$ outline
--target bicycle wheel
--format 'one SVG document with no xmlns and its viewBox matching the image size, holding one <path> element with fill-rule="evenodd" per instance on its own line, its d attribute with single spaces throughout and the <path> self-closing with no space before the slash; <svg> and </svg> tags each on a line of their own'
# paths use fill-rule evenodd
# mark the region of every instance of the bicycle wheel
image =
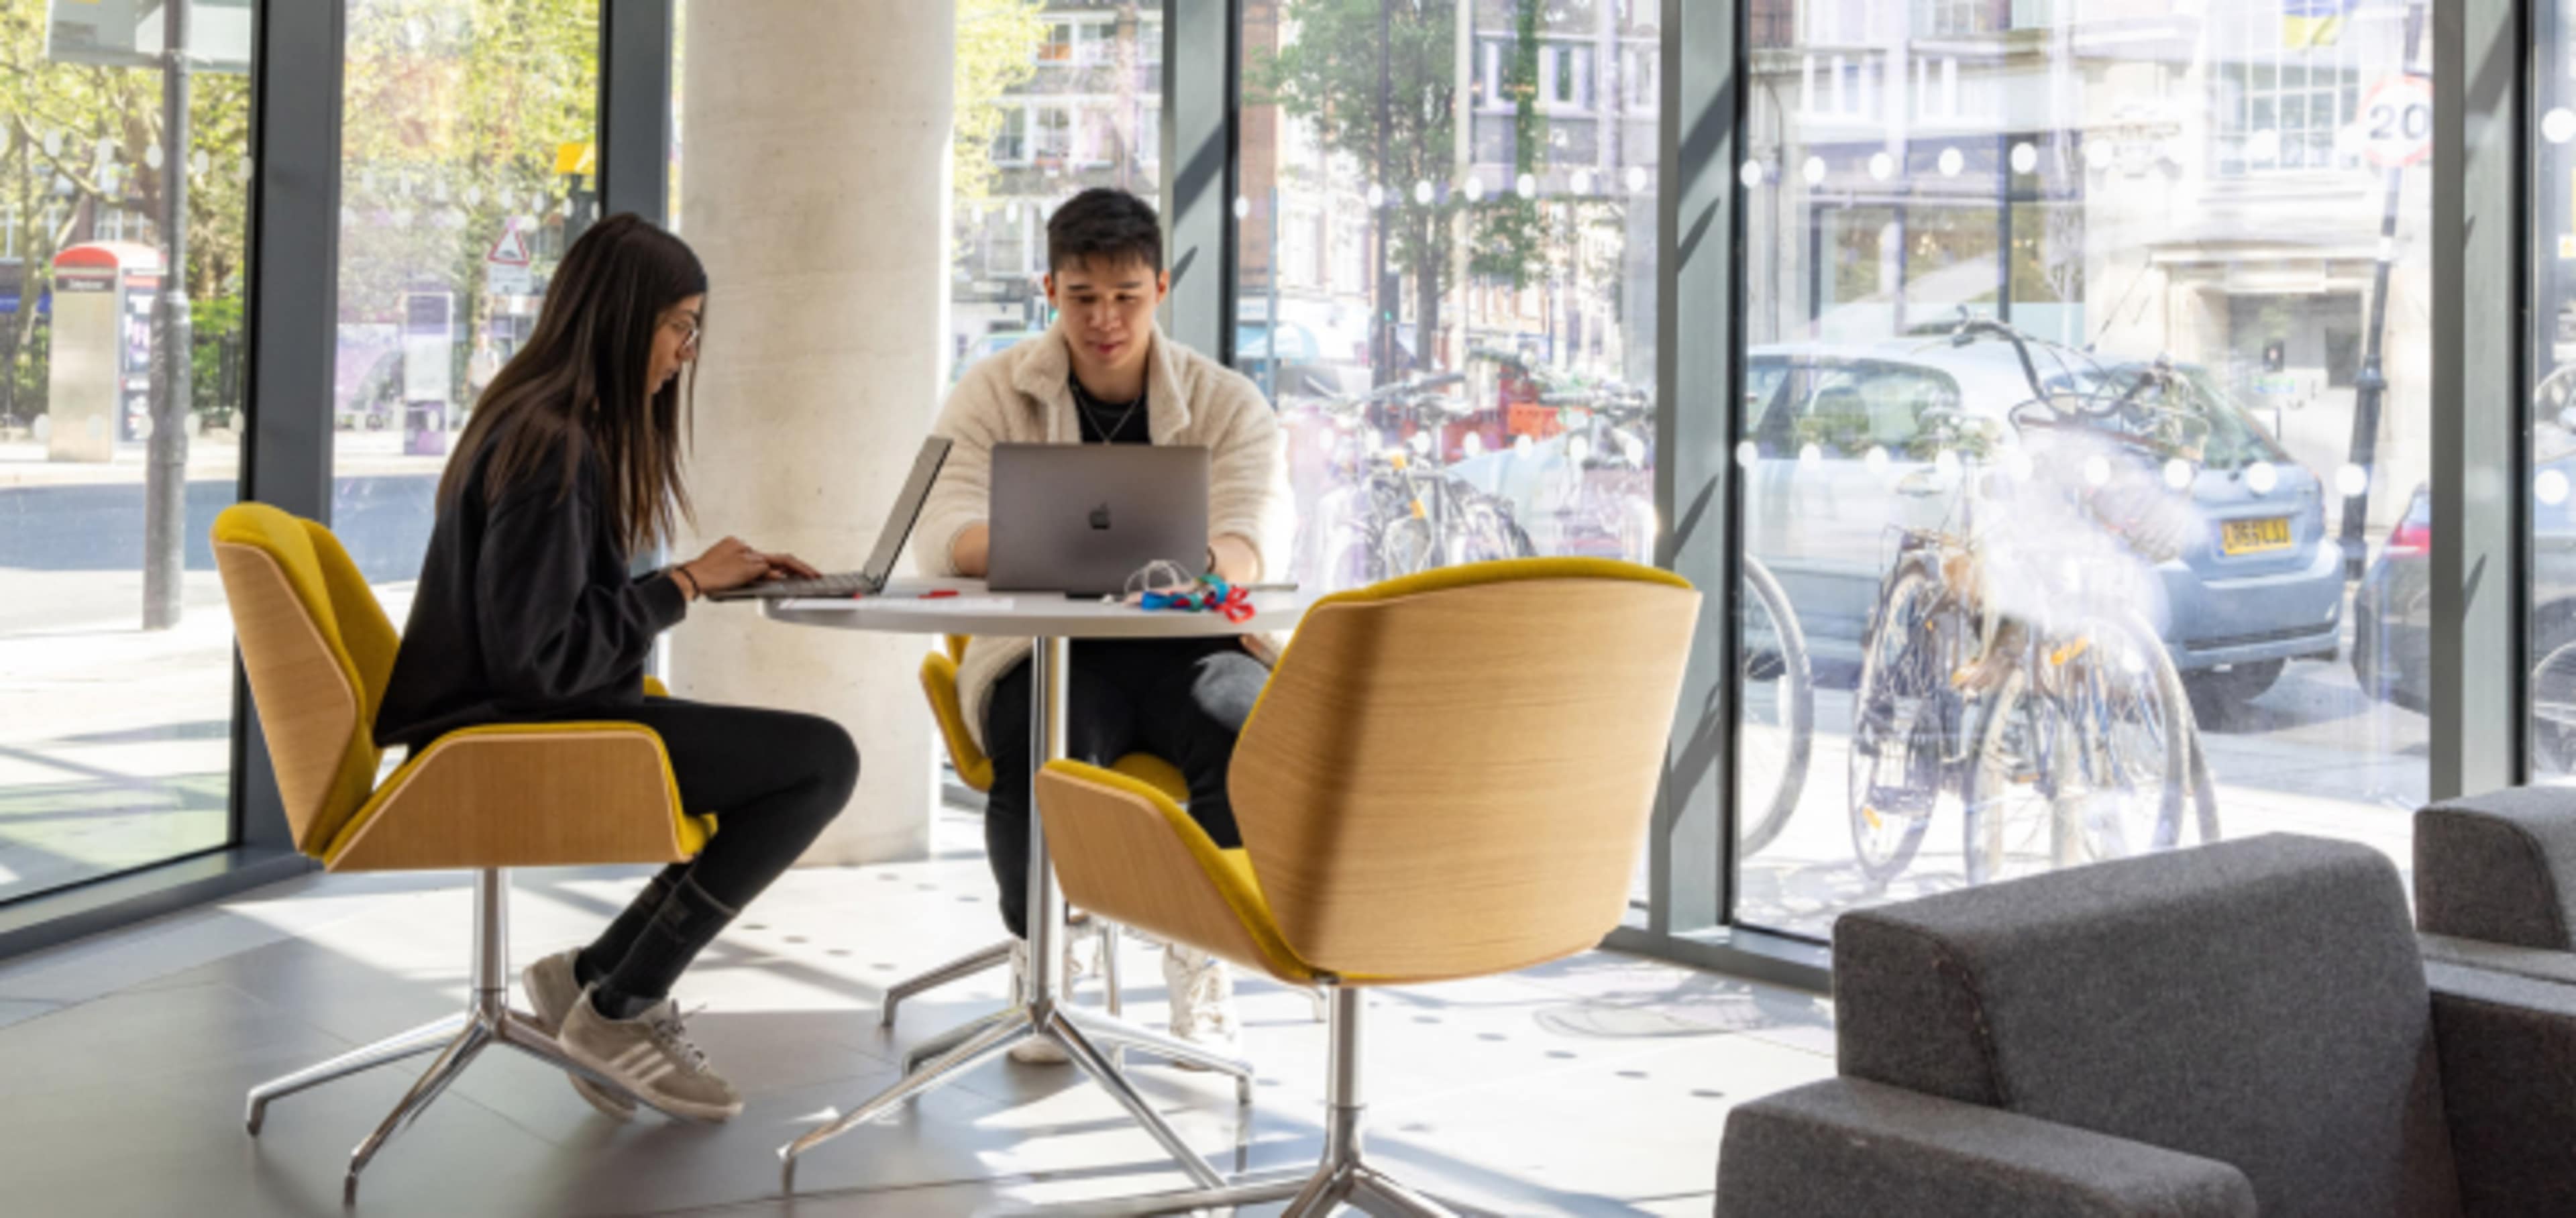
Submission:
<svg viewBox="0 0 2576 1218">
<path fill-rule="evenodd" d="M 1448 533 L 1448 551 L 1454 563 L 1492 561 L 1533 556 L 1534 550 L 1526 534 L 1512 518 L 1509 509 L 1497 500 L 1453 482 Z"/>
<path fill-rule="evenodd" d="M 1963 850 L 1967 880 L 1972 886 L 2051 869 L 2053 856 L 2050 832 L 2057 809 L 2055 763 L 2063 751 L 2065 718 L 2051 695 L 2033 690 L 2026 671 L 2017 668 L 1986 703 L 1976 735 L 1977 746 L 1963 778 Z"/>
<path fill-rule="evenodd" d="M 1927 560 L 1903 560 L 1885 583 L 1864 642 L 1863 668 L 1856 696 L 1848 762 L 1848 806 L 1857 864 L 1874 888 L 1882 888 L 1910 863 L 1942 798 L 1952 788 L 1947 760 L 1960 736 L 1965 704 L 1949 685 L 1963 639 L 1973 634 L 1973 620 L 1949 599 Z"/>
<path fill-rule="evenodd" d="M 1757 854 L 1776 839 L 1802 795 L 1813 744 L 1813 683 L 1805 640 L 1789 600 L 1772 574 L 1748 554 L 1742 558 L 1742 595 L 1738 605 L 1739 661 L 1736 774 L 1740 831 L 1737 858 Z"/>
</svg>

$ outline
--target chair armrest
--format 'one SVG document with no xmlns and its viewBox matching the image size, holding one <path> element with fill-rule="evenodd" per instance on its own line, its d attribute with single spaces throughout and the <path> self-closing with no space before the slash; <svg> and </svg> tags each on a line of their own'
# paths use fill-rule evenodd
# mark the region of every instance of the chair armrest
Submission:
<svg viewBox="0 0 2576 1218">
<path fill-rule="evenodd" d="M 994 778 L 992 763 L 977 745 L 968 729 L 957 684 L 958 662 L 951 654 L 932 652 L 926 655 L 920 669 L 920 680 L 954 768 L 962 782 L 976 791 L 989 791 Z"/>
<path fill-rule="evenodd" d="M 1203 950 L 1294 984 L 1310 982 L 1315 974 L 1285 945 L 1241 851 L 1222 851 L 1169 795 L 1139 778 L 1073 762 L 1057 761 L 1040 772 L 1035 791 L 1056 870 L 1068 902 L 1101 917 Z"/>
<path fill-rule="evenodd" d="M 2446 1116 L 2465 1212 L 2475 1214 L 2576 1214 L 2576 1140 L 2567 1132 L 2576 1126 L 2576 985 L 2435 961 L 2426 964 Z"/>
<path fill-rule="evenodd" d="M 671 862 L 693 857 L 711 830 L 707 819 L 685 815 L 663 743 L 651 729 L 628 721 L 477 726 L 441 735 L 388 779 L 333 841 L 323 860 L 332 871 L 405 870 Z"/>
<path fill-rule="evenodd" d="M 2422 808 L 2414 818 L 2414 880 L 2419 928 L 2426 932 L 2530 947 L 2566 950 L 2576 947 L 2576 908 L 2567 889 L 2576 883 L 2576 790 L 2554 786 L 2508 788 L 2444 801 Z"/>
<path fill-rule="evenodd" d="M 642 679 L 643 690 L 646 698 L 666 699 L 670 697 L 670 692 L 666 684 L 658 678 L 647 674 Z"/>
<path fill-rule="evenodd" d="M 1715 1212 L 1718 1218 L 1901 1213 L 1914 1218 L 2251 1218 L 2258 1210 L 2252 1184 L 2238 1169 L 2225 1163 L 2018 1114 L 1850 1078 L 1836 1078 L 1740 1105 L 1728 1117 L 1720 1157 Z"/>
</svg>

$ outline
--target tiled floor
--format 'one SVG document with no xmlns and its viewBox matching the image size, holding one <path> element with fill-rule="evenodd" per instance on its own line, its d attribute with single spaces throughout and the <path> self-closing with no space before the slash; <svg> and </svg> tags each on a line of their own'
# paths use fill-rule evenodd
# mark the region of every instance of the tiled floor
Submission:
<svg viewBox="0 0 2576 1218">
<path fill-rule="evenodd" d="M 907 1005 L 894 1034 L 877 1030 L 878 994 L 889 981 L 992 940 L 997 927 L 981 858 L 958 851 L 926 863 L 792 872 L 682 982 L 702 1044 L 750 1098 L 743 1118 L 716 1129 L 602 1119 L 548 1072 L 513 1055 L 489 1054 L 368 1170 L 357 1214 L 947 1215 L 1183 1186 L 1147 1136 L 1067 1068 L 988 1066 L 901 1116 L 851 1132 L 805 1159 L 794 1198 L 780 1196 L 776 1146 L 894 1078 L 902 1048 L 999 1002 L 1000 975 L 970 980 Z M 459 1008 L 466 988 L 467 889 L 461 876 L 311 877 L 233 902 L 0 968 L 0 1210 L 13 1215 L 335 1215 L 347 1152 L 394 1102 L 419 1065 L 397 1066 L 278 1102 L 257 1140 L 240 1125 L 243 1091 L 257 1082 Z M 1412 1180 L 1487 1214 L 1707 1214 L 1723 1117 L 1733 1102 L 1831 1074 L 1829 1009 L 1823 998 L 1596 952 L 1510 977 L 1374 993 L 1368 1050 L 1372 1152 Z M 1220 1168 L 1295 1166 L 1318 1153 L 1325 1036 L 1304 996 L 1251 980 L 1241 986 L 1248 1054 L 1263 1067 L 1254 1107 L 1241 1111 L 1224 1082 L 1147 1063 L 1135 1069 L 1141 1088 Z M 631 875 L 549 872 L 517 877 L 511 938 L 518 961 L 581 940 L 634 889 Z M 1163 995 L 1155 948 L 1131 941 L 1124 956 L 1131 1016 L 1159 1025 Z"/>
</svg>

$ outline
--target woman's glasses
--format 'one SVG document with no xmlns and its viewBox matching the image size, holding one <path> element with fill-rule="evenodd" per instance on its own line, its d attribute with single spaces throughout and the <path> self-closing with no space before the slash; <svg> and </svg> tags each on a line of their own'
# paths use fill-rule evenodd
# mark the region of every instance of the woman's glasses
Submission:
<svg viewBox="0 0 2576 1218">
<path fill-rule="evenodd" d="M 697 345 L 703 329 L 697 319 L 681 314 L 665 321 L 664 326 L 676 329 L 681 335 L 681 349 L 685 351 L 693 351 Z"/>
</svg>

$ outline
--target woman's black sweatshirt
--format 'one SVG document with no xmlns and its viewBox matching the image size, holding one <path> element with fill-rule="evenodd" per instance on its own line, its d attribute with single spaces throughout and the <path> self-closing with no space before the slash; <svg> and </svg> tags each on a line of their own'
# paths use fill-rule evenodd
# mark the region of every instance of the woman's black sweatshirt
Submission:
<svg viewBox="0 0 2576 1218">
<path fill-rule="evenodd" d="M 547 457 L 496 502 L 487 499 L 486 480 L 494 445 L 484 444 L 458 495 L 436 519 L 402 642 L 373 729 L 378 744 L 420 747 L 449 730 L 481 723 L 543 718 L 568 707 L 629 705 L 641 702 L 643 670 L 655 635 L 684 619 L 687 601 L 679 585 L 664 572 L 633 578 L 597 460 L 585 455 L 574 486 L 564 494 L 561 460 Z"/>
</svg>

